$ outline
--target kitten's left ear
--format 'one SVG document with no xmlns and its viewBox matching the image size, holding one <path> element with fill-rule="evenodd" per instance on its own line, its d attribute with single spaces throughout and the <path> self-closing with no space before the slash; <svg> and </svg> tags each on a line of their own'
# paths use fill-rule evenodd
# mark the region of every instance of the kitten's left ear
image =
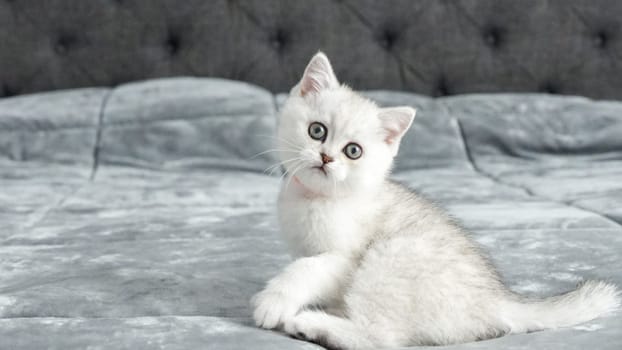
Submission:
<svg viewBox="0 0 622 350">
<path fill-rule="evenodd" d="M 416 112 L 416 110 L 410 107 L 393 107 L 391 108 L 383 108 L 380 110 L 379 117 L 383 128 L 385 132 L 385 143 L 390 146 L 393 151 L 393 155 L 396 155 L 398 150 L 400 141 L 413 122 Z"/>
<path fill-rule="evenodd" d="M 305 70 L 300 83 L 300 93 L 303 97 L 310 93 L 316 93 L 322 90 L 338 87 L 339 85 L 338 81 L 334 73 L 330 63 L 326 55 L 319 51 L 310 61 Z"/>
</svg>

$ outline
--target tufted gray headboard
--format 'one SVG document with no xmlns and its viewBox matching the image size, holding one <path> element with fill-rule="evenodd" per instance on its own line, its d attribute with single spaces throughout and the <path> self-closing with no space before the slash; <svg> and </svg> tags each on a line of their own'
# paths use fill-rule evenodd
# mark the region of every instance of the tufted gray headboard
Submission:
<svg viewBox="0 0 622 350">
<path fill-rule="evenodd" d="M 326 0 L 316 1 L 265 0 L 0 0 L 0 96 L 55 89 L 91 86 L 110 86 L 138 79 L 180 75 L 211 76 L 248 81 L 275 91 L 286 91 L 296 81 L 310 56 L 320 48 L 329 55 L 340 78 L 358 89 L 398 89 L 436 96 L 461 93 L 506 91 L 575 94 L 604 99 L 622 99 L 622 0 L 415 0 L 385 1 Z"/>
</svg>

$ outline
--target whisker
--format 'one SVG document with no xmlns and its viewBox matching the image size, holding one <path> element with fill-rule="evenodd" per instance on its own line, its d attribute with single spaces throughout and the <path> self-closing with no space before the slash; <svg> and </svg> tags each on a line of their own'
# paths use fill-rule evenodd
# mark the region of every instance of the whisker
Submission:
<svg viewBox="0 0 622 350">
<path fill-rule="evenodd" d="M 280 166 L 282 166 L 290 162 L 298 160 L 302 160 L 302 159 L 298 157 L 296 158 L 288 159 L 284 161 L 279 162 L 270 166 L 263 171 L 264 173 L 269 170 L 271 169 L 274 170 Z"/>
<path fill-rule="evenodd" d="M 302 149 L 302 147 L 298 145 L 297 146 L 293 140 L 285 139 L 285 138 L 273 135 L 259 135 L 257 136 L 263 137 L 270 138 L 277 141 L 281 141 L 287 144 L 292 147 L 296 148 L 297 149 Z"/>
<path fill-rule="evenodd" d="M 276 149 L 269 149 L 262 152 L 260 152 L 248 158 L 248 159 L 252 159 L 264 154 L 274 152 L 290 152 L 295 153 L 293 152 L 297 152 L 300 150 L 282 149 L 274 148 Z"/>
<path fill-rule="evenodd" d="M 300 145 L 297 145 L 295 140 L 287 139 L 288 138 L 277 137 L 278 139 L 295 148 L 299 149 L 303 149 L 304 147 Z"/>
<path fill-rule="evenodd" d="M 302 170 L 304 167 L 305 163 L 302 163 L 292 171 L 291 175 L 290 175 L 287 183 L 285 187 L 285 189 L 287 189 L 292 179 L 298 171 Z"/>
<path fill-rule="evenodd" d="M 282 181 L 286 175 L 288 175 L 290 173 L 286 168 L 285 170 L 281 176 L 280 175 L 279 181 Z M 295 167 L 297 166 L 295 165 L 294 165 Z"/>
</svg>

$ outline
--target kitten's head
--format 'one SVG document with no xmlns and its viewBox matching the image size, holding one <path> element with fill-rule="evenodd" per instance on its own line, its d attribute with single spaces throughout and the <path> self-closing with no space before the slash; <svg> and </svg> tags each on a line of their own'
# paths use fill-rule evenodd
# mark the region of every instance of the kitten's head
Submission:
<svg viewBox="0 0 622 350">
<path fill-rule="evenodd" d="M 329 196 L 362 190 L 382 183 L 390 170 L 393 159 L 397 153 L 401 138 L 409 128 L 415 116 L 415 109 L 408 107 L 380 108 L 373 102 L 357 94 L 346 86 L 340 85 L 326 56 L 320 52 L 313 57 L 307 67 L 300 82 L 292 90 L 281 111 L 278 135 L 281 161 L 292 181 L 314 193 Z"/>
</svg>

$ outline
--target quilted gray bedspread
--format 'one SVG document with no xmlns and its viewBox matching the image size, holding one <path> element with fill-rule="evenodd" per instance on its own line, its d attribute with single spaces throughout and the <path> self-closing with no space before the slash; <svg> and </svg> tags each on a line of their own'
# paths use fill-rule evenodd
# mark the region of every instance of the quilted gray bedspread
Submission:
<svg viewBox="0 0 622 350">
<path fill-rule="evenodd" d="M 276 161 L 270 153 L 255 155 L 272 147 L 276 112 L 284 97 L 245 83 L 213 79 L 176 78 L 127 84 L 114 89 L 98 88 L 46 93 L 0 100 L 0 349 L 141 348 L 194 349 L 315 349 L 320 347 L 252 326 L 249 298 L 290 260 L 279 237 L 274 210 L 280 175 L 263 172 Z M 472 232 L 472 237 L 487 250 L 512 290 L 532 296 L 546 296 L 571 289 L 584 278 L 609 279 L 622 286 L 622 102 L 595 102 L 584 98 L 520 94 L 459 96 L 435 99 L 407 93 L 376 91 L 366 94 L 383 105 L 408 104 L 420 111 L 402 147 L 393 176 L 441 205 Z M 571 328 L 517 335 L 451 347 L 459 349 L 622 349 L 622 315 L 617 313 Z"/>
</svg>

